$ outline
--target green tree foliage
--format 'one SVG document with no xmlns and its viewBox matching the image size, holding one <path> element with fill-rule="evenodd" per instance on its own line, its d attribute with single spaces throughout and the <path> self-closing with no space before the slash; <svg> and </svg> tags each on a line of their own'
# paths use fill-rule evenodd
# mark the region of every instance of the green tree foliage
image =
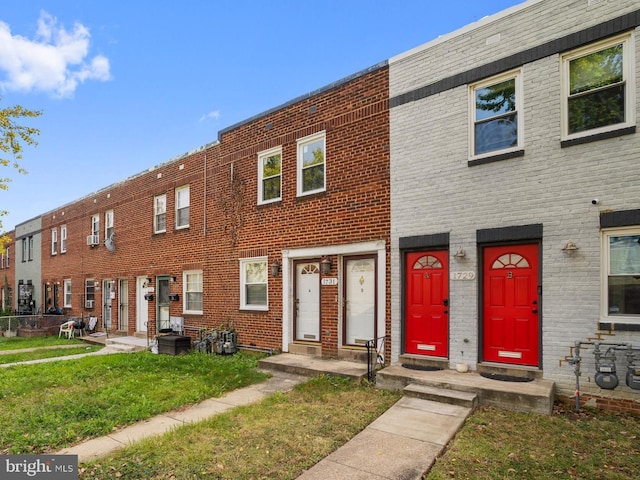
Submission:
<svg viewBox="0 0 640 480">
<path fill-rule="evenodd" d="M 7 167 L 13 167 L 21 174 L 25 174 L 26 170 L 20 165 L 23 157 L 23 147 L 27 145 L 33 146 L 37 145 L 35 138 L 40 133 L 39 129 L 23 125 L 23 121 L 40 116 L 42 112 L 27 109 L 19 105 L 0 109 L 0 166 Z M 0 190 L 6 190 L 11 179 L 8 177 L 0 176 Z M 8 239 L 5 235 L 0 238 L 0 251 L 4 251 L 4 246 Z M 0 218 L 8 212 L 0 210 Z M 2 232 L 2 224 L 0 219 L 0 232 Z"/>
</svg>

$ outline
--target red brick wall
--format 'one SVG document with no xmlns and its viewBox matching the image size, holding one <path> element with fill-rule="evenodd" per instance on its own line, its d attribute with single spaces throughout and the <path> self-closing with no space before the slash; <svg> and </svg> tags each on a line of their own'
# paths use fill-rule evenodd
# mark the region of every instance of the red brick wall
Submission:
<svg viewBox="0 0 640 480">
<path fill-rule="evenodd" d="M 236 329 L 241 343 L 279 349 L 282 343 L 282 279 L 269 276 L 268 292 L 269 311 L 240 311 L 239 258 L 266 254 L 270 262 L 280 257 L 283 249 L 385 240 L 387 273 L 379 272 L 379 279 L 387 278 L 386 311 L 389 318 L 389 233 L 390 227 L 388 81 L 388 69 L 384 67 L 221 133 L 220 141 L 53 211 L 42 218 L 43 253 L 42 282 L 72 279 L 73 307 L 67 314 L 84 315 L 84 278 L 129 280 L 129 333 L 135 332 L 135 280 L 137 276 L 169 275 L 178 277 L 170 291 L 180 294 L 180 302 L 171 302 L 171 316 L 185 316 L 185 325 L 213 327 L 226 323 Z M 296 197 L 297 139 L 322 131 L 326 131 L 326 192 L 302 197 Z M 282 145 L 282 201 L 266 205 L 257 205 L 257 152 Z M 204 295 L 204 314 L 191 316 L 182 314 L 182 270 L 203 269 Z M 324 352 L 334 355 L 337 350 L 337 287 L 323 288 L 323 330 L 330 330 L 333 343 L 327 342 Z M 174 188 L 190 184 L 190 228 L 175 231 Z M 153 196 L 162 193 L 167 195 L 167 233 L 153 234 Z M 67 254 L 50 255 L 51 228 L 67 224 Z M 104 212 L 114 210 L 115 253 L 108 252 L 104 246 Z M 91 228 L 91 214 L 100 214 L 100 246 L 92 248 L 85 244 Z M 155 302 L 150 302 L 149 323 L 152 328 L 155 318 Z M 113 325 L 118 323 L 118 302 L 113 301 Z M 332 276 L 338 275 L 335 256 Z M 390 319 L 386 317 L 387 331 L 390 331 Z M 93 312 L 100 313 L 98 304 Z"/>
<path fill-rule="evenodd" d="M 15 286 L 15 262 L 17 257 L 15 237 L 15 231 L 13 230 L 4 234 L 8 239 L 8 241 L 4 243 L 2 252 L 4 256 L 4 263 L 0 267 L 0 291 L 6 287 L 11 291 L 6 294 L 5 292 L 7 303 L 6 307 L 14 311 L 16 304 L 16 296 L 17 292 Z M 9 250 L 9 259 L 7 262 L 7 247 Z M 2 306 L 0 298 L 0 309 Z M 10 298 L 10 305 L 9 302 L 9 296 Z"/>
</svg>

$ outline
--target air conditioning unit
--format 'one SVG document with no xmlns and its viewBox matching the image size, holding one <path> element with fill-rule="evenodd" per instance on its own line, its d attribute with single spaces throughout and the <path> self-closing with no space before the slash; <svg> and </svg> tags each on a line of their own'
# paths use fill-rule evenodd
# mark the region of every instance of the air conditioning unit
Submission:
<svg viewBox="0 0 640 480">
<path fill-rule="evenodd" d="M 99 236 L 97 235 L 91 235 L 87 236 L 87 245 L 92 246 L 97 246 L 99 243 Z"/>
<path fill-rule="evenodd" d="M 85 303 L 85 308 L 89 309 L 93 309 L 94 307 L 94 300 L 86 300 Z"/>
</svg>

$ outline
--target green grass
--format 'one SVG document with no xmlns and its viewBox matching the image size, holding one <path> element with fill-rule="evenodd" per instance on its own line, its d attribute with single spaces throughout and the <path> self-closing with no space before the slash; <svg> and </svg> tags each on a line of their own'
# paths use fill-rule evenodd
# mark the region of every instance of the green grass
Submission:
<svg viewBox="0 0 640 480">
<path fill-rule="evenodd" d="M 558 404 L 551 416 L 510 412 L 492 408 L 482 408 L 476 411 L 449 446 L 445 455 L 437 461 L 426 480 L 456 479 L 536 479 L 586 479 L 629 480 L 638 478 L 640 470 L 640 419 L 627 415 L 582 409 L 580 413 L 571 411 L 571 407 Z"/>
<path fill-rule="evenodd" d="M 257 356 L 238 354 L 228 357 L 194 353 L 178 356 L 156 355 L 146 352 L 132 354 L 116 354 L 89 356 L 74 360 L 16 366 L 0 369 L 0 454 L 21 454 L 51 452 L 87 439 L 107 434 L 115 428 L 136 422 L 160 413 L 199 402 L 206 398 L 217 397 L 228 391 L 261 381 L 267 376 L 256 370 Z"/>
<path fill-rule="evenodd" d="M 276 480 L 293 479 L 349 440 L 396 402 L 401 397 L 399 392 L 383 390 L 336 377 L 322 376 L 297 386 L 292 392 L 275 394 L 255 404 L 239 407 L 199 423 L 182 427 L 164 435 L 143 441 L 102 459 L 80 466 L 80 480 L 113 478 L 140 479 L 263 479 Z"/>
<path fill-rule="evenodd" d="M 40 349 L 33 351 L 14 353 L 0 354 L 0 364 L 6 364 L 51 358 L 60 357 L 79 354 L 92 353 L 96 352 L 105 347 L 102 345 L 79 345 L 71 348 L 54 348 Z"/>
<path fill-rule="evenodd" d="M 16 337 L 8 337 L 0 336 L 0 351 L 17 349 L 38 348 L 47 346 L 66 345 L 75 344 L 80 345 L 84 345 L 85 343 L 75 338 L 69 339 L 65 337 L 50 336 L 44 337 L 34 337 L 30 338 Z"/>
</svg>

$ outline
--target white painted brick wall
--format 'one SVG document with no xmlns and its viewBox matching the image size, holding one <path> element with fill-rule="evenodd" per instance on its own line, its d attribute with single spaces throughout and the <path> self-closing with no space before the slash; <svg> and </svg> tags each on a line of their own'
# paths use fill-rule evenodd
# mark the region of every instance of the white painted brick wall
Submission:
<svg viewBox="0 0 640 480">
<path fill-rule="evenodd" d="M 475 240 L 477 229 L 543 223 L 542 262 L 543 289 L 542 308 L 543 376 L 556 382 L 561 393 L 574 392 L 574 368 L 563 362 L 574 342 L 594 337 L 600 316 L 600 240 L 599 219 L 600 211 L 640 209 L 640 133 L 560 149 L 560 58 L 556 55 L 523 66 L 525 157 L 468 167 L 468 88 L 464 86 L 391 109 L 391 184 L 392 302 L 393 362 L 402 350 L 400 343 L 401 319 L 400 237 L 450 232 L 450 254 L 462 247 L 468 254 L 462 262 L 450 257 L 450 271 L 478 271 Z M 451 75 L 498 59 L 638 9 L 640 5 L 636 0 L 602 1 L 590 6 L 587 0 L 551 0 L 528 3 L 514 13 L 404 58 L 400 55 L 390 63 L 391 97 Z M 478 355 L 478 282 L 450 281 L 450 362 L 467 361 L 474 369 Z M 583 365 L 582 391 L 638 399 L 640 392 L 624 387 L 624 362 L 619 361 L 621 386 L 613 392 L 601 391 L 593 381 L 593 357 L 588 355 Z M 611 341 L 630 341 L 640 348 L 640 333 L 616 334 Z M 571 257 L 561 251 L 564 244 L 571 239 L 580 249 Z M 636 68 L 640 79 L 640 36 L 636 33 Z M 500 33 L 500 41 L 486 46 L 486 38 Z M 600 198 L 600 205 L 591 205 L 591 198 Z"/>
</svg>

